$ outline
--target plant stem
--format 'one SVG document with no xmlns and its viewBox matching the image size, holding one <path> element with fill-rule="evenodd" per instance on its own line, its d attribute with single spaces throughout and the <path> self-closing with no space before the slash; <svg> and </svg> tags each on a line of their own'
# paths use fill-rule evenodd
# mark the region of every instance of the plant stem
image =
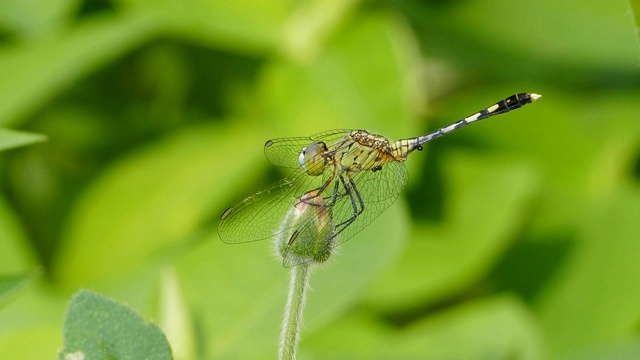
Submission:
<svg viewBox="0 0 640 360">
<path fill-rule="evenodd" d="M 306 300 L 306 294 L 309 287 L 309 278 L 312 261 L 294 266 L 291 270 L 291 277 L 287 305 L 286 305 L 280 342 L 279 357 L 280 360 L 295 360 L 296 354 L 300 337 L 300 331 L 303 315 L 303 311 Z"/>
</svg>

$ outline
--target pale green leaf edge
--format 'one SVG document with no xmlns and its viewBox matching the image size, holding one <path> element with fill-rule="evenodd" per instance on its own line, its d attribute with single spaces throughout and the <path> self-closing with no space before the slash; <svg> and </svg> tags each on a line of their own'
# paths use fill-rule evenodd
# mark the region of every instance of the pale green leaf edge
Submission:
<svg viewBox="0 0 640 360">
<path fill-rule="evenodd" d="M 0 128 L 0 151 L 19 147 L 29 145 L 34 143 L 46 141 L 46 136 L 39 134 L 8 129 Z"/>
<path fill-rule="evenodd" d="M 13 275 L 0 276 L 0 308 L 2 307 L 17 296 L 23 288 L 27 286 L 32 280 L 40 274 L 40 270 L 33 270 L 25 273 Z"/>
</svg>

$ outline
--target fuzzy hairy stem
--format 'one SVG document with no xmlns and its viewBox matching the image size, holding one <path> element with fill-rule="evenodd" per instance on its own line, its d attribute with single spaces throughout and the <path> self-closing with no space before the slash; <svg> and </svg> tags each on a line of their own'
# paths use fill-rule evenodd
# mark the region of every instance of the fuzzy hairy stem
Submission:
<svg viewBox="0 0 640 360">
<path fill-rule="evenodd" d="M 302 322 L 304 305 L 305 306 L 307 291 L 309 287 L 309 276 L 312 263 L 310 262 L 294 266 L 291 270 L 291 277 L 288 298 L 282 325 L 282 330 L 280 342 L 279 357 L 280 360 L 295 360 L 296 354 L 300 337 L 300 330 Z"/>
</svg>

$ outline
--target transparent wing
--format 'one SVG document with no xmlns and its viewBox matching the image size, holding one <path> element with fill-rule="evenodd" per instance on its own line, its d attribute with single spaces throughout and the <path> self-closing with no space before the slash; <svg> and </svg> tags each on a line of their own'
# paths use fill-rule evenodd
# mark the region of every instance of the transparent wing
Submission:
<svg viewBox="0 0 640 360">
<path fill-rule="evenodd" d="M 345 242 L 366 227 L 395 201 L 406 184 L 408 177 L 406 166 L 402 162 L 390 161 L 382 166 L 380 170 L 374 172 L 369 170 L 352 173 L 351 178 L 352 182 L 355 186 L 347 190 L 339 178 L 334 179 L 327 188 L 324 198 L 331 211 L 332 222 L 325 225 L 334 227 L 330 230 L 331 235 L 329 239 L 318 239 L 304 238 L 305 234 L 312 234 L 325 233 L 321 230 L 307 231 L 308 227 L 317 226 L 317 222 L 310 220 L 297 226 L 300 235 L 296 238 L 296 242 L 304 241 L 308 243 L 327 242 L 332 249 Z M 291 267 L 310 260 L 310 258 L 301 258 L 292 254 L 285 248 L 285 256 L 283 263 L 285 267 Z M 335 196 L 335 202 L 331 202 L 334 192 L 336 180 L 338 183 L 338 190 Z M 360 198 L 364 206 L 361 213 L 355 215 L 360 208 Z M 342 176 L 348 176 L 344 172 Z"/>
<path fill-rule="evenodd" d="M 278 166 L 292 168 L 296 168 L 300 167 L 299 159 L 299 155 L 303 148 L 315 141 L 321 140 L 325 142 L 329 149 L 342 138 L 347 135 L 352 130 L 342 129 L 335 129 L 304 137 L 298 137 L 280 138 L 269 140 L 265 143 L 264 152 L 267 159 L 272 163 Z"/>
<path fill-rule="evenodd" d="M 337 142 L 348 134 L 351 130 L 332 130 L 306 137 L 282 138 L 268 141 L 265 145 L 265 154 L 272 163 L 281 166 L 296 168 L 290 175 L 269 187 L 250 196 L 234 206 L 227 209 L 221 217 L 218 229 L 219 236 L 225 243 L 241 243 L 261 240 L 273 237 L 277 234 L 288 229 L 282 227 L 283 220 L 288 212 L 299 200 L 302 195 L 315 188 L 319 187 L 330 180 L 331 166 L 327 168 L 322 176 L 309 176 L 297 161 L 300 150 L 314 141 L 321 140 L 335 147 Z"/>
<path fill-rule="evenodd" d="M 221 239 L 227 243 L 241 243 L 262 240 L 273 237 L 278 232 L 285 230 L 281 228 L 281 224 L 288 211 L 296 204 L 300 195 L 322 184 L 323 176 L 308 176 L 303 168 L 299 168 L 290 175 L 269 187 L 246 198 L 236 205 L 225 210 L 218 225 L 218 232 Z"/>
<path fill-rule="evenodd" d="M 364 203 L 363 211 L 349 225 L 348 220 L 353 217 L 353 206 L 347 195 L 346 199 L 334 207 L 333 213 L 336 224 L 334 247 L 343 243 L 362 230 L 394 203 L 405 186 L 408 179 L 408 173 L 404 163 L 396 161 L 392 161 L 383 165 L 381 170 L 375 172 L 371 171 L 363 171 L 356 173 L 353 177 L 353 182 L 356 188 L 351 190 L 354 199 L 357 201 L 358 194 Z M 339 225 L 342 223 L 346 225 Z"/>
</svg>

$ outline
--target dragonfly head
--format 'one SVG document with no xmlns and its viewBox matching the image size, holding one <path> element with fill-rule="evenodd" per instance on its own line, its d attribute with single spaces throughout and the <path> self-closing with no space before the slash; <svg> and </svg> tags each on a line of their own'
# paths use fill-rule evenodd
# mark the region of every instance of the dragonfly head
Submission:
<svg viewBox="0 0 640 360">
<path fill-rule="evenodd" d="M 299 163 L 309 175 L 316 176 L 321 175 L 324 171 L 326 165 L 325 160 L 324 154 L 328 151 L 325 143 L 320 141 L 314 141 L 308 146 L 303 148 L 299 155 Z"/>
</svg>

